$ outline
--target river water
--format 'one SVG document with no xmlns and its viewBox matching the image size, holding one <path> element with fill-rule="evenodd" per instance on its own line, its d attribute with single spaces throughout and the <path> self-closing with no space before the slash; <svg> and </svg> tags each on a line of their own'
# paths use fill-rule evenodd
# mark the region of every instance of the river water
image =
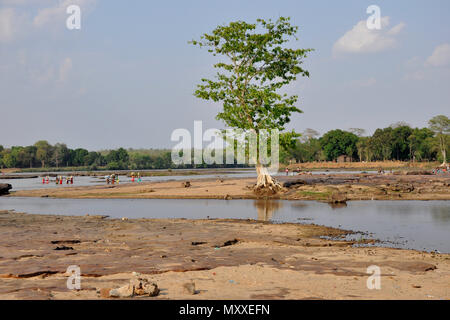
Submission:
<svg viewBox="0 0 450 320">
<path fill-rule="evenodd" d="M 252 168 L 248 169 L 215 169 L 217 172 L 205 174 L 204 171 L 213 171 L 209 169 L 172 170 L 175 173 L 179 171 L 180 175 L 166 176 L 152 176 L 142 177 L 142 182 L 181 180 L 188 180 L 216 178 L 233 178 L 256 177 L 256 173 L 255 169 Z M 104 176 L 74 176 L 74 185 L 66 184 L 65 178 L 62 185 L 56 185 L 54 176 L 47 185 L 42 183 L 42 177 L 35 178 L 13 179 L 1 179 L 0 175 L 0 183 L 4 183 L 11 184 L 13 188 L 12 191 L 25 190 L 30 190 L 44 188 L 65 188 L 85 186 L 105 185 L 106 183 Z M 312 174 L 343 174 L 360 173 L 364 171 L 313 171 Z M 132 183 L 131 178 L 120 174 L 121 171 L 118 171 L 119 175 L 120 183 Z M 199 174 L 193 175 L 182 175 L 183 171 L 196 172 Z M 157 172 L 163 170 L 142 170 L 139 172 Z M 47 172 L 36 172 L 32 175 L 44 175 L 49 173 Z M 61 172 L 57 175 L 67 176 L 67 173 Z M 13 175 L 24 175 L 29 173 L 19 173 Z M 375 171 L 367 171 L 371 173 Z M 293 174 L 291 171 L 289 175 Z"/>
<path fill-rule="evenodd" d="M 50 181 L 47 185 L 42 183 L 42 177 L 34 178 L 12 179 L 0 179 L 0 183 L 6 183 L 11 184 L 13 188 L 12 191 L 25 190 L 30 190 L 44 188 L 65 188 L 85 186 L 105 185 L 106 183 L 104 176 L 73 176 L 74 182 L 73 184 L 66 184 L 66 180 L 63 178 L 63 184 L 57 185 L 54 177 L 50 177 Z M 204 174 L 199 171 L 200 173 L 196 175 L 153 176 L 141 177 L 142 182 L 181 180 L 188 180 L 212 178 L 243 177 L 256 177 L 256 173 L 254 169 L 250 170 L 220 171 L 214 174 Z M 125 175 L 119 175 L 119 183 L 132 183 L 131 178 Z M 66 178 L 67 174 L 64 173 L 56 173 Z M 195 171 L 200 169 L 190 170 L 190 171 Z M 36 173 L 40 175 L 46 173 Z M 134 183 L 138 183 L 136 178 Z"/>
<path fill-rule="evenodd" d="M 190 219 L 223 218 L 252 219 L 271 221 L 275 223 L 289 222 L 294 223 L 311 223 L 361 232 L 350 236 L 354 239 L 364 238 L 382 240 L 378 245 L 385 246 L 430 251 L 436 250 L 443 253 L 450 253 L 450 201 L 349 201 L 346 206 L 338 207 L 333 207 L 328 204 L 313 201 L 259 200 L 203 200 L 181 199 L 176 200 L 160 199 L 67 199 L 0 197 L 0 210 L 14 210 L 33 214 L 94 215 L 107 215 L 113 218 L 185 218 Z"/>
</svg>

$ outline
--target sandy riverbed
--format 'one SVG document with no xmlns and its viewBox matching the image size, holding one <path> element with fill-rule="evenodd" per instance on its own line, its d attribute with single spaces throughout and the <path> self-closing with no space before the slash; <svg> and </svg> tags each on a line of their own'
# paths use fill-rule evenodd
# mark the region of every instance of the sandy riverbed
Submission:
<svg viewBox="0 0 450 320">
<path fill-rule="evenodd" d="M 450 175 L 405 175 L 351 174 L 335 174 L 325 175 L 319 174 L 315 175 L 283 176 L 278 177 L 281 183 L 292 183 L 284 189 L 276 198 L 287 199 L 330 201 L 334 199 L 343 200 L 450 200 Z M 251 189 L 255 182 L 255 178 L 228 178 L 224 179 L 206 179 L 190 180 L 190 187 L 184 187 L 181 181 L 174 181 L 118 184 L 114 185 L 76 187 L 76 183 L 72 188 L 52 188 L 33 190 L 24 190 L 13 192 L 11 196 L 70 198 L 144 198 L 215 199 L 252 199 L 257 198 Z"/>
<path fill-rule="evenodd" d="M 320 226 L 287 224 L 277 225 L 254 221 L 222 220 L 146 219 L 126 220 L 108 219 L 98 216 L 73 217 L 67 216 L 33 215 L 4 211 L 0 215 L 0 232 L 2 239 L 0 250 L 0 299 L 100 299 L 105 291 L 126 285 L 139 273 L 157 284 L 161 291 L 155 299 L 396 299 L 450 299 L 450 255 L 385 248 L 351 248 L 352 242 L 322 240 L 317 237 L 324 235 L 335 236 L 343 235 L 345 231 Z M 79 265 L 82 274 L 81 290 L 69 290 L 66 286 L 67 279 L 66 268 L 71 265 Z M 381 290 L 369 290 L 366 285 L 368 276 L 366 268 L 375 264 L 381 268 Z M 195 282 L 195 295 L 184 290 L 184 284 Z"/>
</svg>

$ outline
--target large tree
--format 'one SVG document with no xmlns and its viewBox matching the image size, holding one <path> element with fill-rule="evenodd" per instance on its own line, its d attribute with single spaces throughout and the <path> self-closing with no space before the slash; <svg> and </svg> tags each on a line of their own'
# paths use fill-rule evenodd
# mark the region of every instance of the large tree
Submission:
<svg viewBox="0 0 450 320">
<path fill-rule="evenodd" d="M 350 132 L 345 131 L 338 129 L 329 131 L 320 138 L 320 143 L 327 159 L 327 160 L 331 161 L 335 160 L 342 155 L 346 155 L 352 158 L 357 158 L 357 148 L 358 136 Z"/>
<path fill-rule="evenodd" d="M 48 167 L 53 152 L 53 148 L 48 142 L 44 140 L 39 140 L 41 141 L 36 142 L 34 146 L 37 148 L 36 151 L 36 159 L 41 162 L 42 168 L 43 168 L 47 165 Z"/>
<path fill-rule="evenodd" d="M 393 131 L 392 127 L 388 127 L 383 129 L 377 129 L 372 136 L 369 141 L 369 149 L 371 153 L 376 160 L 382 160 L 384 161 L 392 159 L 393 144 L 394 138 Z"/>
<path fill-rule="evenodd" d="M 438 115 L 429 120 L 429 128 L 436 134 L 439 144 L 440 150 L 442 154 L 443 161 L 442 165 L 447 165 L 447 155 L 446 150 L 447 146 L 447 142 L 450 132 L 450 120 L 447 116 L 443 115 Z"/>
<path fill-rule="evenodd" d="M 392 151 L 392 155 L 395 159 L 403 161 L 410 159 L 410 150 L 409 137 L 413 132 L 412 128 L 407 125 L 399 125 L 393 129 L 393 138 Z"/>
<path fill-rule="evenodd" d="M 59 165 L 63 165 L 61 166 L 67 165 L 68 161 L 70 157 L 70 152 L 66 144 L 62 143 L 56 143 L 54 146 L 54 162 L 57 168 Z"/>
<path fill-rule="evenodd" d="M 290 24 L 289 18 L 281 17 L 275 22 L 259 19 L 253 24 L 241 21 L 232 22 L 227 25 L 217 27 L 209 34 L 204 34 L 199 41 L 193 40 L 192 44 L 207 48 L 209 52 L 216 56 L 220 57 L 220 61 L 213 66 L 218 70 L 214 79 L 203 79 L 195 92 L 195 97 L 222 103 L 223 108 L 216 118 L 223 121 L 228 127 L 233 128 L 254 131 L 259 138 L 260 130 L 278 129 L 282 131 L 290 120 L 291 114 L 302 112 L 295 105 L 298 99 L 298 95 L 288 95 L 279 91 L 299 76 L 309 76 L 309 72 L 301 67 L 303 60 L 312 49 L 297 49 L 289 48 L 285 45 L 292 38 L 296 39 L 298 27 Z M 258 176 L 256 189 L 267 188 L 276 191 L 276 184 L 270 176 L 266 168 L 261 164 L 259 156 L 256 156 L 256 168 Z"/>
</svg>

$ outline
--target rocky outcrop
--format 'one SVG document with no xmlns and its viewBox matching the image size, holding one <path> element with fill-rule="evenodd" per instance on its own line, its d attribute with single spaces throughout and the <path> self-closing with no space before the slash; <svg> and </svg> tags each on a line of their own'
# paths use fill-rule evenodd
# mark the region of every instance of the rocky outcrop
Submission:
<svg viewBox="0 0 450 320">
<path fill-rule="evenodd" d="M 186 182 L 182 182 L 182 187 L 188 188 L 192 186 L 191 185 L 190 181 L 184 181 Z"/>
<path fill-rule="evenodd" d="M 417 170 L 415 171 L 410 171 L 406 172 L 406 175 L 432 175 L 433 173 L 429 170 Z"/>
<path fill-rule="evenodd" d="M 308 184 L 302 179 L 291 179 L 283 183 L 283 187 L 287 188 L 296 187 L 298 186 Z"/>
<path fill-rule="evenodd" d="M 9 194 L 9 190 L 13 189 L 12 188 L 11 184 L 0 184 L 0 196 L 3 195 Z"/>
<path fill-rule="evenodd" d="M 339 192 L 333 192 L 329 200 L 329 203 L 338 204 L 346 203 L 346 202 L 348 199 L 345 193 Z"/>
<path fill-rule="evenodd" d="M 132 279 L 129 284 L 122 287 L 110 290 L 106 297 L 121 298 L 128 298 L 136 296 L 148 296 L 153 297 L 159 295 L 160 291 L 156 283 L 152 282 L 145 278 L 139 278 L 135 279 Z"/>
<path fill-rule="evenodd" d="M 404 193 L 409 193 L 413 191 L 414 191 L 415 188 L 413 184 L 409 183 L 397 183 L 393 184 L 387 184 L 390 191 Z"/>
</svg>

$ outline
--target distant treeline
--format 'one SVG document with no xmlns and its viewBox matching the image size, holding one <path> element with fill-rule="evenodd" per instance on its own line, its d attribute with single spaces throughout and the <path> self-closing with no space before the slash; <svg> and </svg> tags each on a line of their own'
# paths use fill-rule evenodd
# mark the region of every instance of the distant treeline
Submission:
<svg viewBox="0 0 450 320">
<path fill-rule="evenodd" d="M 327 161 L 336 161 L 340 156 L 345 156 L 353 161 L 382 161 L 389 160 L 412 161 L 443 161 L 444 157 L 449 160 L 448 152 L 450 143 L 449 134 L 450 120 L 444 115 L 434 117 L 429 122 L 429 127 L 421 128 L 411 128 L 408 124 L 401 122 L 392 125 L 386 128 L 378 128 L 372 136 L 364 136 L 365 129 L 353 128 L 346 131 L 337 129 L 329 131 L 320 137 L 318 132 L 312 129 L 305 130 L 295 144 L 282 152 L 283 162 L 294 160 L 298 162 Z"/>
<path fill-rule="evenodd" d="M 449 134 L 450 120 L 445 116 L 438 116 L 431 119 L 427 128 L 412 128 L 404 123 L 398 123 L 386 128 L 376 130 L 372 136 L 364 136 L 364 129 L 354 128 L 347 131 L 338 129 L 329 131 L 320 137 L 318 132 L 312 129 L 307 129 L 291 143 L 286 146 L 280 153 L 281 162 L 288 163 L 294 160 L 298 162 L 327 161 L 335 161 L 340 157 L 345 156 L 346 160 L 357 161 L 378 161 L 389 160 L 412 161 L 443 161 L 445 156 L 449 161 L 447 151 L 450 143 Z M 210 165 L 204 164 L 178 166 L 173 164 L 171 157 L 171 151 L 167 149 L 141 149 L 137 150 L 120 148 L 116 150 L 97 151 L 89 151 L 82 148 L 70 149 L 63 142 L 52 145 L 42 139 L 31 146 L 14 146 L 10 148 L 4 148 L 0 144 L 0 167 L 4 168 L 85 167 L 90 170 L 105 169 L 113 170 L 126 169 L 208 168 L 229 167 L 243 167 L 243 165 Z"/>
<path fill-rule="evenodd" d="M 69 149 L 65 143 L 59 143 L 52 145 L 42 139 L 31 146 L 14 146 L 10 148 L 5 148 L 0 144 L 0 168 L 65 168 L 82 167 L 88 170 L 94 170 L 105 169 L 109 170 L 142 169 L 199 168 L 215 168 L 238 167 L 245 167 L 242 165 L 223 165 L 209 164 L 175 165 L 171 159 L 171 150 L 165 149 L 141 149 L 137 150 L 120 148 L 115 150 L 97 151 L 89 151 L 83 148 Z"/>
</svg>

